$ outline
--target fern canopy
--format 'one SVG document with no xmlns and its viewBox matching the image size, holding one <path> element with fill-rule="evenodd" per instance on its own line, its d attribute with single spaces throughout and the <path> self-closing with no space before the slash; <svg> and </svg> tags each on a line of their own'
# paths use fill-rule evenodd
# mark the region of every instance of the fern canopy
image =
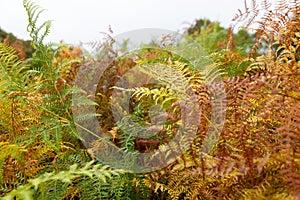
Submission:
<svg viewBox="0 0 300 200">
<path fill-rule="evenodd" d="M 0 42 L 0 199 L 196 199 L 300 199 L 300 193 L 300 38 L 300 4 L 298 0 L 276 0 L 274 5 L 268 0 L 259 3 L 255 0 L 245 1 L 245 10 L 239 10 L 233 20 L 245 28 L 236 33 L 232 27 L 228 29 L 222 28 L 219 23 L 206 20 L 198 20 L 187 31 L 182 40 L 174 44 L 169 41 L 152 41 L 149 45 L 144 44 L 137 50 L 126 53 L 129 41 L 125 41 L 120 50 L 114 50 L 115 40 L 107 33 L 107 40 L 97 45 L 101 53 L 97 55 L 87 55 L 80 47 L 64 44 L 46 44 L 45 39 L 50 33 L 51 21 L 39 22 L 43 9 L 30 0 L 22 0 L 28 16 L 28 29 L 35 52 L 30 59 L 21 57 L 17 48 L 6 40 Z M 80 72 L 93 75 L 78 78 Z M 255 31 L 255 35 L 250 34 L 247 30 Z M 83 88 L 76 87 L 79 81 Z"/>
</svg>

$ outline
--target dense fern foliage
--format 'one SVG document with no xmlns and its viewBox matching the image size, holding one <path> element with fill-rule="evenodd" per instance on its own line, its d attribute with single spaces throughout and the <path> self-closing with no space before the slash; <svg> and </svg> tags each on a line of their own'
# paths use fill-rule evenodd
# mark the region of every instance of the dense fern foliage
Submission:
<svg viewBox="0 0 300 200">
<path fill-rule="evenodd" d="M 8 44 L 16 49 L 17 52 L 19 57 L 22 59 L 28 58 L 31 57 L 34 51 L 33 47 L 31 46 L 31 42 L 28 40 L 24 41 L 19 39 L 11 33 L 8 33 L 1 29 L 1 26 L 0 28 L 0 42 L 2 42 L 6 44 Z"/>
<path fill-rule="evenodd" d="M 219 23 L 200 19 L 188 29 L 183 41 L 177 45 L 184 49 L 191 40 L 204 48 L 205 56 L 191 62 L 179 55 L 170 47 L 157 44 L 156 48 L 143 48 L 119 57 L 126 51 L 126 45 L 118 52 L 113 49 L 114 41 L 108 34 L 108 41 L 92 44 L 106 54 L 86 55 L 81 48 L 63 44 L 47 44 L 43 41 L 50 31 L 52 21 L 40 22 L 39 18 L 43 10 L 33 2 L 24 0 L 23 4 L 28 16 L 28 27 L 34 52 L 31 58 L 22 57 L 17 47 L 6 41 L 0 42 L 0 197 L 6 199 L 176 199 L 300 199 L 300 5 L 298 1 L 278 0 L 273 6 L 271 1 L 265 0 L 259 5 L 255 0 L 245 1 L 245 10 L 239 10 L 234 19 L 245 28 L 236 33 L 232 27 L 228 29 L 222 28 Z M 98 81 L 95 94 L 90 90 L 95 84 L 86 77 L 81 78 L 84 88 L 76 88 L 76 78 L 81 69 L 87 72 L 103 71 L 102 77 L 90 77 Z M 88 141 L 78 131 L 95 116 L 102 130 L 89 131 L 94 141 Z M 152 153 L 143 166 L 150 169 L 145 173 L 135 173 L 130 166 L 137 162 L 140 154 Z M 129 155 L 128 163 L 119 163 L 118 151 L 108 152 L 108 145 Z M 85 105 L 95 108 L 96 113 L 74 113 Z M 216 93 L 222 93 L 227 98 L 215 103 Z M 122 100 L 125 96 L 129 99 L 126 109 Z M 144 81 L 144 85 L 134 85 L 133 81 Z M 166 165 L 157 169 L 153 163 Z M 225 114 L 221 113 L 222 105 L 226 105 Z M 248 33 L 249 29 L 255 32 L 255 36 Z M 72 102 L 72 96 L 81 96 Z M 117 164 L 111 167 L 112 160 Z M 215 110 L 221 111 L 214 116 Z M 206 149 L 208 144 L 213 148 Z M 194 93 L 193 98 L 187 98 Z"/>
</svg>

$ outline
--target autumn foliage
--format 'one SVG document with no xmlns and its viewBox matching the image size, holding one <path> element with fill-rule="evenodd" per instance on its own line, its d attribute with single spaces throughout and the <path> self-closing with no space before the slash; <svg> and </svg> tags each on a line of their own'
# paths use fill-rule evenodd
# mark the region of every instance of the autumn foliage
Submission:
<svg viewBox="0 0 300 200">
<path fill-rule="evenodd" d="M 45 45 L 43 39 L 49 32 L 50 25 L 47 21 L 38 27 L 38 6 L 28 0 L 24 0 L 24 5 L 29 17 L 28 29 L 32 38 L 32 45 L 35 49 L 31 59 L 27 59 L 21 46 L 17 43 L 9 43 L 8 39 L 0 42 L 0 195 L 5 199 L 180 199 L 300 199 L 300 5 L 298 1 L 279 0 L 272 6 L 271 1 L 265 0 L 260 4 L 254 0 L 245 1 L 245 8 L 237 13 L 233 20 L 243 27 L 243 31 L 235 33 L 233 27 L 226 29 L 214 22 L 199 20 L 187 30 L 186 37 L 205 47 L 212 62 L 210 72 L 222 74 L 226 99 L 222 103 L 226 104 L 223 128 L 216 133 L 217 139 L 210 151 L 203 151 L 202 147 L 210 127 L 214 125 L 212 119 L 212 91 L 217 93 L 221 88 L 218 82 L 202 80 L 200 72 L 194 70 L 192 64 L 166 49 L 143 49 L 123 57 L 118 56 L 118 52 L 111 51 L 108 57 L 101 59 L 95 55 L 86 56 L 82 48 L 63 44 L 55 45 Z M 144 174 L 137 174 L 129 170 L 113 169 L 100 159 L 99 155 L 107 150 L 105 144 L 109 144 L 133 155 L 146 152 L 162 152 L 166 155 L 181 153 L 177 159 L 162 169 Z M 164 149 L 164 144 L 170 143 L 180 129 L 184 113 L 179 105 L 180 94 L 185 94 L 189 89 L 195 93 L 200 116 L 193 139 L 184 153 L 178 144 L 178 148 Z M 78 106 L 86 105 L 93 106 L 96 111 L 95 115 L 73 116 L 74 106 L 71 95 L 86 94 L 92 92 L 73 87 L 81 67 L 86 71 L 100 70 L 94 66 L 103 66 L 104 61 L 109 63 L 99 80 L 94 98 L 79 99 Z M 147 76 L 156 79 L 158 72 L 163 75 L 166 84 L 146 84 L 139 87 L 127 88 L 117 84 L 126 73 L 138 66 L 156 66 L 161 63 L 167 68 L 142 68 Z M 94 140 L 89 147 L 84 146 L 82 135 L 78 134 L 78 121 L 88 122 L 91 117 L 96 117 L 102 130 L 100 137 Z M 113 113 L 114 109 L 123 109 L 113 97 L 115 90 L 118 94 L 131 93 L 128 114 L 116 123 Z M 187 89 L 176 86 L 171 87 L 167 84 L 182 80 L 170 73 L 168 69 L 175 71 L 187 80 L 191 87 Z M 138 135 L 145 128 L 154 128 L 161 127 L 155 135 L 143 138 Z M 97 45 L 101 48 L 113 45 L 113 39 Z M 242 44 L 244 39 L 248 40 L 251 46 Z M 104 152 L 113 160 L 115 155 Z M 162 124 L 152 119 L 162 119 Z M 150 159 L 157 159 L 160 155 L 155 155 Z M 90 83 L 85 78 L 86 87 Z M 256 34 L 252 35 L 246 31 L 251 31 Z"/>
</svg>

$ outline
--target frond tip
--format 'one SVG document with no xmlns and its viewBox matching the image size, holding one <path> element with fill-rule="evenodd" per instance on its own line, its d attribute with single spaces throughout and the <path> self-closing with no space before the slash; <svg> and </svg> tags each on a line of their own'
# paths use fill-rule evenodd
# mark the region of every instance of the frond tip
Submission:
<svg viewBox="0 0 300 200">
<path fill-rule="evenodd" d="M 50 32 L 51 22 L 52 21 L 48 20 L 44 22 L 40 25 L 38 27 L 37 23 L 40 16 L 44 9 L 37 5 L 33 2 L 29 0 L 23 0 L 23 5 L 27 12 L 28 18 L 28 22 L 27 30 L 30 34 L 30 36 L 32 39 L 32 44 L 35 49 L 39 46 L 42 45 L 43 45 L 43 41 L 46 36 L 49 35 Z"/>
</svg>

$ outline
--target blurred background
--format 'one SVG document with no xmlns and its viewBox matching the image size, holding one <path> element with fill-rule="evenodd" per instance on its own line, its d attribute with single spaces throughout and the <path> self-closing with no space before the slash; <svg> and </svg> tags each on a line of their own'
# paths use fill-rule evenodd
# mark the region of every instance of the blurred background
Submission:
<svg viewBox="0 0 300 200">
<path fill-rule="evenodd" d="M 62 40 L 67 43 L 77 44 L 81 42 L 87 42 L 101 38 L 100 32 L 108 32 L 110 26 L 115 35 L 125 32 L 142 28 L 158 28 L 167 29 L 173 31 L 182 31 L 194 24 L 196 19 L 207 19 L 220 22 L 221 26 L 228 28 L 234 15 L 238 9 L 243 9 L 244 5 L 244 0 L 229 0 L 225 1 L 219 0 L 171 0 L 112 0 L 75 0 L 71 1 L 61 0 L 53 0 L 49 1 L 43 0 L 35 0 L 36 3 L 47 10 L 40 16 L 40 21 L 49 20 L 53 20 L 51 32 L 46 41 L 57 43 Z M 14 0 L 10 1 L 4 0 L 0 0 L 1 9 L 0 16 L 0 29 L 13 34 L 20 39 L 26 40 L 30 38 L 26 30 L 27 22 L 27 15 L 21 0 Z"/>
</svg>

